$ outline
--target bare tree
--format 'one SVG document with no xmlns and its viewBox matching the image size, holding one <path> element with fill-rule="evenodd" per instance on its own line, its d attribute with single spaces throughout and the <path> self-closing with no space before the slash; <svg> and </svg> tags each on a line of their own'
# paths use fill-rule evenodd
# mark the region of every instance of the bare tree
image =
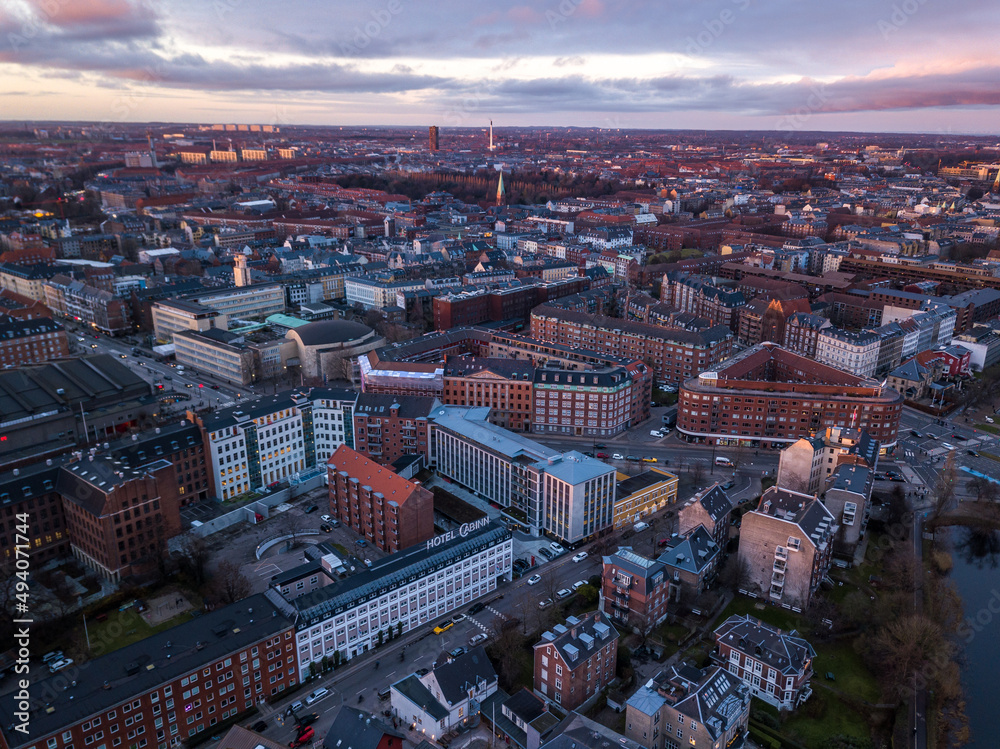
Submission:
<svg viewBox="0 0 1000 749">
<path fill-rule="evenodd" d="M 943 466 L 939 474 L 932 493 L 933 505 L 930 511 L 930 520 L 937 520 L 948 509 L 955 497 L 957 476 L 954 451 L 948 453 Z M 933 531 L 933 522 L 931 526 Z"/>
<path fill-rule="evenodd" d="M 705 478 L 705 468 L 703 463 L 699 460 L 692 461 L 689 474 L 694 485 L 699 488 Z"/>
<path fill-rule="evenodd" d="M 278 534 L 290 537 L 289 541 L 292 548 L 296 546 L 300 535 L 304 529 L 305 521 L 304 517 L 293 513 L 289 510 L 281 513 L 277 523 Z"/>
<path fill-rule="evenodd" d="M 969 488 L 975 492 L 978 502 L 994 502 L 1000 493 L 1000 487 L 988 478 L 984 476 L 974 476 L 968 483 Z"/>
<path fill-rule="evenodd" d="M 242 573 L 239 565 L 229 560 L 223 560 L 218 567 L 212 581 L 212 589 L 216 596 L 225 604 L 231 604 L 249 596 L 253 593 L 251 581 Z"/>
<path fill-rule="evenodd" d="M 206 572 L 206 566 L 210 556 L 210 550 L 204 539 L 198 536 L 189 535 L 181 546 L 179 562 L 180 571 L 187 576 L 195 587 L 199 587 L 205 583 L 207 577 Z"/>
<path fill-rule="evenodd" d="M 746 589 L 750 582 L 751 578 L 751 573 L 750 566 L 745 558 L 741 558 L 739 554 L 731 554 L 722 569 L 719 579 L 723 585 L 735 591 Z"/>
</svg>

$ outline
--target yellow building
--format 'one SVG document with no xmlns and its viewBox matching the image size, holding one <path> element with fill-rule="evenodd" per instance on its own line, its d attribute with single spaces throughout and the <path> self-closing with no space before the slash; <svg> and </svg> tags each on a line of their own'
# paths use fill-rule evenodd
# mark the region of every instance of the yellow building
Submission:
<svg viewBox="0 0 1000 749">
<path fill-rule="evenodd" d="M 613 524 L 616 529 L 636 522 L 643 517 L 676 503 L 677 499 L 679 478 L 675 475 L 655 467 L 636 476 L 630 477 L 618 472 L 617 496 L 613 512 Z"/>
</svg>

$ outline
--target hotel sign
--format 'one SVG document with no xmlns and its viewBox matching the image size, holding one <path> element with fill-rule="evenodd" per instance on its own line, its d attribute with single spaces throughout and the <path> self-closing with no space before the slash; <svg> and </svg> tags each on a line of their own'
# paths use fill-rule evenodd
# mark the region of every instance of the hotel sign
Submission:
<svg viewBox="0 0 1000 749">
<path fill-rule="evenodd" d="M 474 532 L 486 527 L 491 521 L 486 517 L 470 523 L 464 523 L 456 530 L 449 531 L 427 540 L 426 545 L 426 549 L 432 549 L 458 538 L 464 538 Z"/>
</svg>

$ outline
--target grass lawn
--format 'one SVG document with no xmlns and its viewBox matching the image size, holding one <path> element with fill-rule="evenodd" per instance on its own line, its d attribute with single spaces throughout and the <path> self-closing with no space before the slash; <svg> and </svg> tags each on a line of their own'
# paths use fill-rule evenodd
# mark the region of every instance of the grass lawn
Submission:
<svg viewBox="0 0 1000 749">
<path fill-rule="evenodd" d="M 977 423 L 974 427 L 980 430 L 994 434 L 1000 434 L 1000 430 L 997 426 L 985 423 Z"/>
<path fill-rule="evenodd" d="M 656 633 L 662 638 L 664 642 L 679 642 L 687 636 L 690 630 L 682 625 L 678 624 L 669 624 L 661 626 Z"/>
<path fill-rule="evenodd" d="M 814 644 L 817 654 L 813 667 L 814 673 L 813 682 L 823 682 L 853 696 L 872 702 L 879 702 L 879 690 L 874 676 L 854 649 L 850 642 L 841 640 Z M 826 682 L 825 675 L 828 671 L 834 674 L 836 682 Z M 814 693 L 818 693 L 822 688 L 814 688 Z"/>
<path fill-rule="evenodd" d="M 834 695 L 822 689 L 814 688 L 814 694 L 781 727 L 781 732 L 809 747 L 820 747 L 831 736 L 842 734 L 866 739 L 871 734 L 867 719 L 842 702 Z"/>
</svg>

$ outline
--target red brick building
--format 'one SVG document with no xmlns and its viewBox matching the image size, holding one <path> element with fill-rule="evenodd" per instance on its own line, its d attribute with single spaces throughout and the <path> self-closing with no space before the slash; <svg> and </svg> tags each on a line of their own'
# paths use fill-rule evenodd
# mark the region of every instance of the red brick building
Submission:
<svg viewBox="0 0 1000 749">
<path fill-rule="evenodd" d="M 528 431 L 531 425 L 532 413 L 532 393 L 535 368 L 531 362 L 526 360 L 453 356 L 445 358 L 444 375 L 443 403 L 450 405 L 471 406 L 486 406 L 491 408 L 490 421 L 498 426 L 517 431 Z"/>
<path fill-rule="evenodd" d="M 200 617 L 81 664 L 75 664 L 31 685 L 26 733 L 12 730 L 14 702 L 6 699 L 0 711 L 0 745 L 2 749 L 101 747 L 145 749 L 186 744 L 187 740 L 237 716 L 250 716 L 262 702 L 274 699 L 299 682 L 293 623 L 263 595 L 259 594 L 234 604 L 203 613 Z"/>
<path fill-rule="evenodd" d="M 680 389 L 677 420 L 677 430 L 686 441 L 721 445 L 738 444 L 754 447 L 780 447 L 835 426 L 853 426 L 865 430 L 886 448 L 895 445 L 904 397 L 894 390 L 786 350 L 777 344 L 763 343 L 744 352 L 719 371 L 703 371 L 699 377 L 685 381 Z"/>
<path fill-rule="evenodd" d="M 696 332 L 559 309 L 549 306 L 541 306 L 533 310 L 531 317 L 531 336 L 543 342 L 583 349 L 591 349 L 645 362 L 652 368 L 658 381 L 662 383 L 679 384 L 727 359 L 731 354 L 735 338 L 728 327 L 719 325 L 700 332 Z"/>
<path fill-rule="evenodd" d="M 433 518 L 433 494 L 420 484 L 407 480 L 386 467 L 368 459 L 346 445 L 341 445 L 330 458 L 327 465 L 329 496 L 331 514 L 347 526 L 351 527 L 380 549 L 389 552 L 395 552 L 425 541 L 434 535 Z"/>
<path fill-rule="evenodd" d="M 354 416 L 354 430 L 355 450 L 381 463 L 388 464 L 405 455 L 427 454 L 428 428 L 427 416 L 439 401 L 433 397 L 406 395 L 387 395 L 366 392 L 359 395 Z"/>
<path fill-rule="evenodd" d="M 66 499 L 64 509 L 74 555 L 105 578 L 116 580 L 153 571 L 166 551 L 166 541 L 181 531 L 177 482 L 173 465 L 168 460 L 158 460 L 140 468 L 127 468 L 116 464 L 109 458 L 99 457 L 92 460 L 81 460 L 65 466 L 59 477 L 57 489 Z"/>
<path fill-rule="evenodd" d="M 567 710 L 574 709 L 608 685 L 615 677 L 619 635 L 608 617 L 600 611 L 593 611 L 580 617 L 568 616 L 565 625 L 559 624 L 543 634 L 541 641 L 534 645 L 534 689 L 544 697 L 552 700 Z"/>
</svg>

